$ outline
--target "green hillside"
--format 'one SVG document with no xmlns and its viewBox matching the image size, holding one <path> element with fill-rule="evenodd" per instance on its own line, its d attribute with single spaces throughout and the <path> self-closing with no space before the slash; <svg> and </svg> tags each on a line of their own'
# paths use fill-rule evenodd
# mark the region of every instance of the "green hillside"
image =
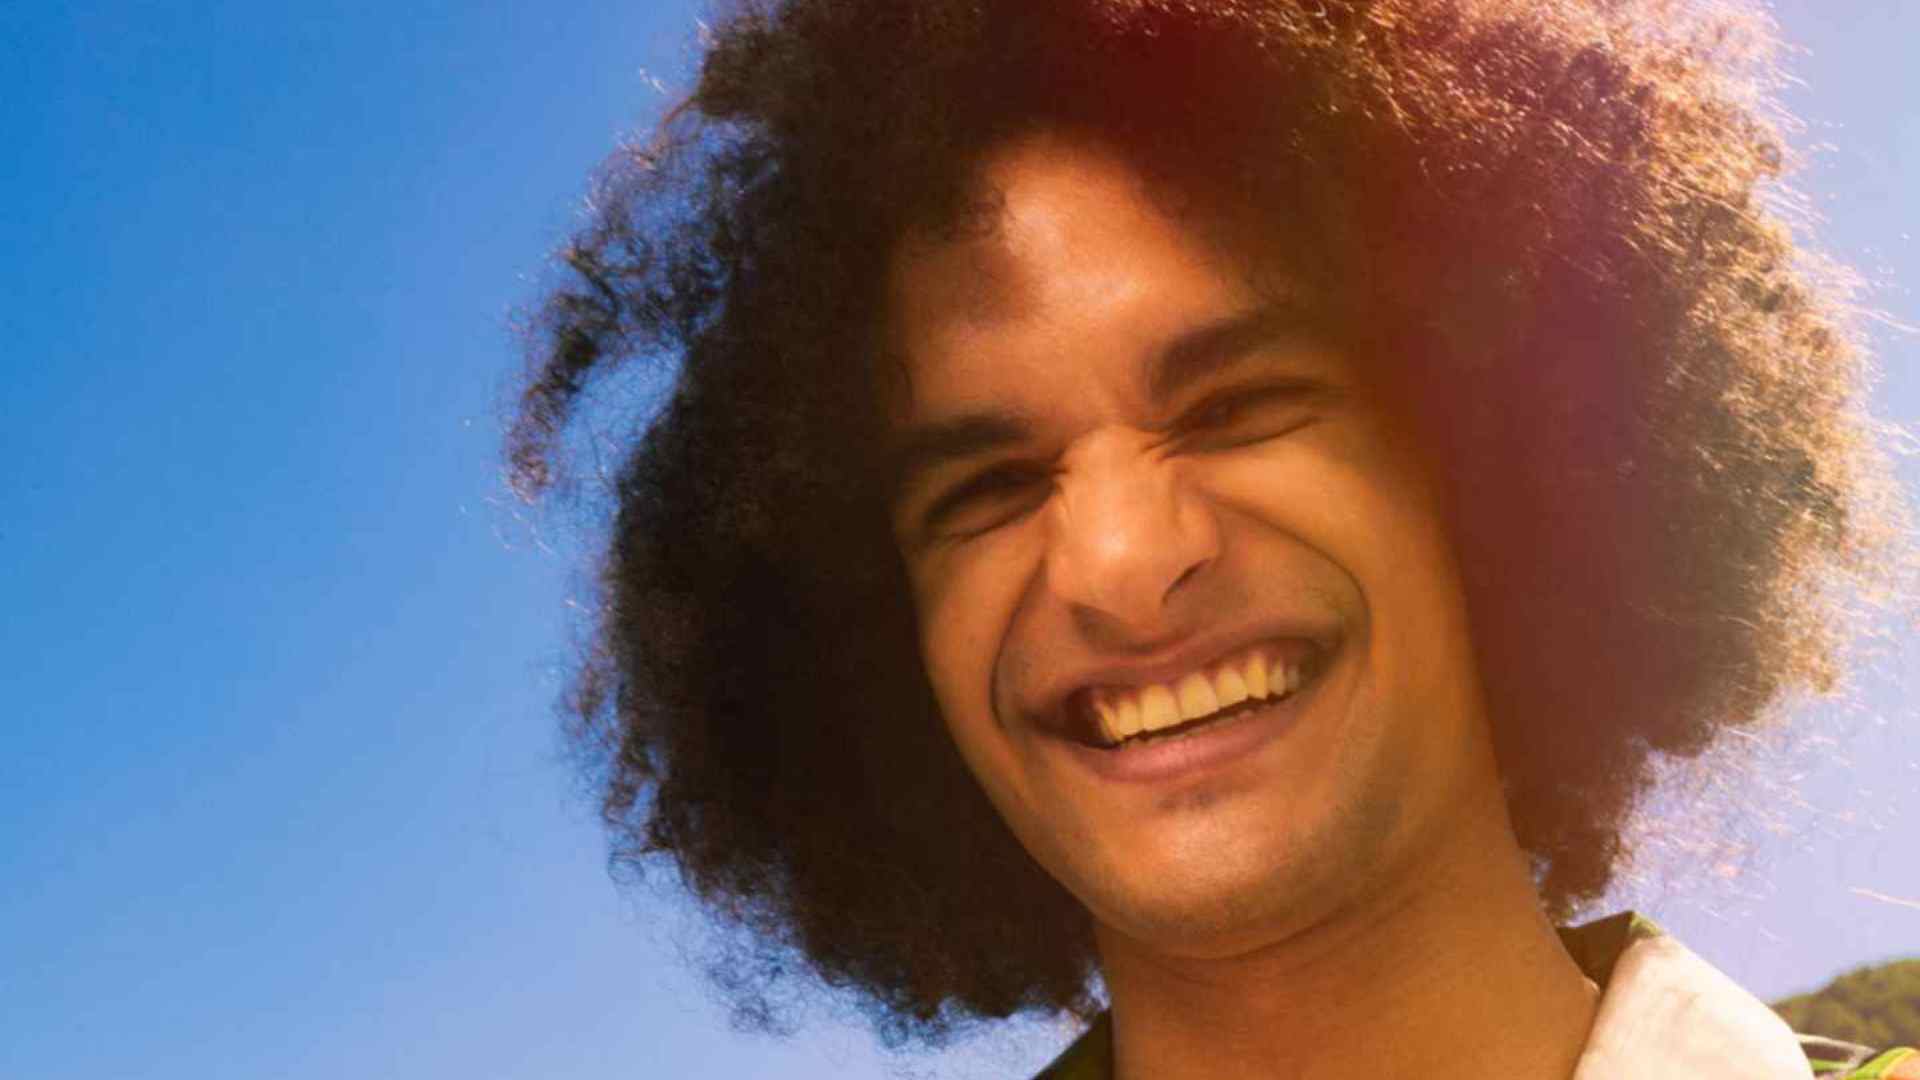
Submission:
<svg viewBox="0 0 1920 1080">
<path fill-rule="evenodd" d="M 1841 976 L 1820 990 L 1778 1001 L 1772 1005 L 1799 1032 L 1821 1035 L 1881 1048 L 1897 1046 L 1920 1047 L 1920 957 L 1864 967 Z"/>
</svg>

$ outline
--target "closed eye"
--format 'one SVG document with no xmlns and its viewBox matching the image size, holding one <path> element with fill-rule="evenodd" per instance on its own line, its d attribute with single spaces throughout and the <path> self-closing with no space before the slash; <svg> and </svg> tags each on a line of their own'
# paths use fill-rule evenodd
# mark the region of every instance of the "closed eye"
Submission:
<svg viewBox="0 0 1920 1080">
<path fill-rule="evenodd" d="M 1189 446 L 1201 450 L 1231 448 L 1282 436 L 1310 423 L 1314 416 L 1306 407 L 1327 388 L 1316 384 L 1289 381 L 1236 387 L 1212 394 L 1181 414 L 1172 426 L 1173 435 Z"/>
<path fill-rule="evenodd" d="M 986 531 L 1018 515 L 1035 494 L 1051 486 L 1051 477 L 1044 469 L 1028 466 L 1009 465 L 989 469 L 966 480 L 944 494 L 927 509 L 923 516 L 924 527 L 930 531 L 951 527 L 967 535 Z"/>
</svg>

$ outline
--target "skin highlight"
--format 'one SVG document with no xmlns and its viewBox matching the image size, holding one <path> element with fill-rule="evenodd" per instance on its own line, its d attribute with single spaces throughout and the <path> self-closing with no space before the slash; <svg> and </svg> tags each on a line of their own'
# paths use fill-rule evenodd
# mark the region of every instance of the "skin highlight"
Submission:
<svg viewBox="0 0 1920 1080">
<path fill-rule="evenodd" d="M 1596 992 L 1561 949 L 1543 915 L 1503 806 L 1457 567 L 1423 457 L 1359 364 L 1307 336 L 1262 341 L 1161 401 L 1147 390 L 1168 344 L 1263 302 L 1236 261 L 1157 209 L 1142 178 L 1098 144 L 1045 135 L 1019 140 L 988 158 L 981 175 L 1002 209 L 995 227 L 963 240 L 904 245 L 892 271 L 893 339 L 908 375 L 895 422 L 906 430 L 988 410 L 1019 419 L 1024 435 L 914 476 L 895 502 L 895 528 L 914 589 L 924 660 L 952 737 L 988 796 L 1035 859 L 1089 909 L 1112 1002 L 1120 1077 L 1381 1075 L 1380 1055 L 1354 1056 L 1377 1016 L 1392 1015 L 1404 1066 L 1432 1076 L 1568 1075 L 1591 1021 Z M 1227 762 L 1147 784 L 1112 780 L 1084 768 L 1084 755 L 1134 752 L 1078 749 L 1047 723 L 1048 688 L 1118 658 L 1150 663 L 1216 631 L 1281 625 L 1318 627 L 1331 656 L 1285 731 Z M 1223 389 L 1249 400 L 1211 428 L 1182 426 L 1182 409 Z M 1276 376 L 1307 392 L 1277 399 L 1255 392 Z M 1013 469 L 997 486 L 966 488 L 971 476 Z"/>
</svg>

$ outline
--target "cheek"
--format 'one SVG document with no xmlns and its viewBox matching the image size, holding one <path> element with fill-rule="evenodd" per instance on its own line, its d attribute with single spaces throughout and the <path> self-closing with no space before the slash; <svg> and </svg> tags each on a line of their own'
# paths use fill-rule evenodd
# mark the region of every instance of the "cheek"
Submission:
<svg viewBox="0 0 1920 1080">
<path fill-rule="evenodd" d="M 1434 561 L 1451 561 L 1435 491 L 1416 453 L 1372 424 L 1345 420 L 1317 426 L 1308 434 L 1230 457 L 1204 468 L 1209 497 L 1297 540 L 1347 571 L 1357 585 L 1379 587 L 1409 569 L 1409 556 L 1422 567 L 1421 574 L 1451 575 Z"/>
<path fill-rule="evenodd" d="M 996 673 L 1035 560 L 1016 529 L 1006 535 L 981 538 L 922 561 L 912 572 L 923 660 L 948 727 L 960 742 L 992 725 Z"/>
<path fill-rule="evenodd" d="M 1304 546 L 1338 571 L 1358 608 L 1349 613 L 1369 643 L 1369 665 L 1391 683 L 1436 678 L 1473 680 L 1464 591 L 1435 487 L 1416 453 L 1366 424 L 1327 428 L 1311 440 L 1301 440 L 1215 466 L 1208 472 L 1211 497 L 1241 513 L 1258 532 Z"/>
<path fill-rule="evenodd" d="M 1301 534 L 1347 574 L 1361 604 L 1365 640 L 1365 685 L 1374 696 L 1379 720 L 1400 733 L 1394 738 L 1427 744 L 1428 751 L 1445 754 L 1449 746 L 1462 746 L 1483 714 L 1476 657 L 1473 651 L 1464 588 L 1437 487 L 1417 449 L 1383 431 L 1360 429 L 1296 470 L 1290 505 L 1272 507 L 1272 513 L 1291 513 Z"/>
</svg>

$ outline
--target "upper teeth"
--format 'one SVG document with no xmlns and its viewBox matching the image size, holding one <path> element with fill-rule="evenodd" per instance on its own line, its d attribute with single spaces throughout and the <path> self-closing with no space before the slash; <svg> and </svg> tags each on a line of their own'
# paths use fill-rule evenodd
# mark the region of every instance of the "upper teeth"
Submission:
<svg viewBox="0 0 1920 1080">
<path fill-rule="evenodd" d="M 1215 665 L 1208 671 L 1189 674 L 1172 683 L 1153 683 L 1131 688 L 1102 688 L 1092 691 L 1092 702 L 1104 740 L 1112 745 L 1140 733 L 1155 731 L 1199 719 L 1250 699 L 1282 698 L 1298 689 L 1303 679 L 1302 660 L 1275 659 L 1269 651 L 1256 648 Z"/>
</svg>

